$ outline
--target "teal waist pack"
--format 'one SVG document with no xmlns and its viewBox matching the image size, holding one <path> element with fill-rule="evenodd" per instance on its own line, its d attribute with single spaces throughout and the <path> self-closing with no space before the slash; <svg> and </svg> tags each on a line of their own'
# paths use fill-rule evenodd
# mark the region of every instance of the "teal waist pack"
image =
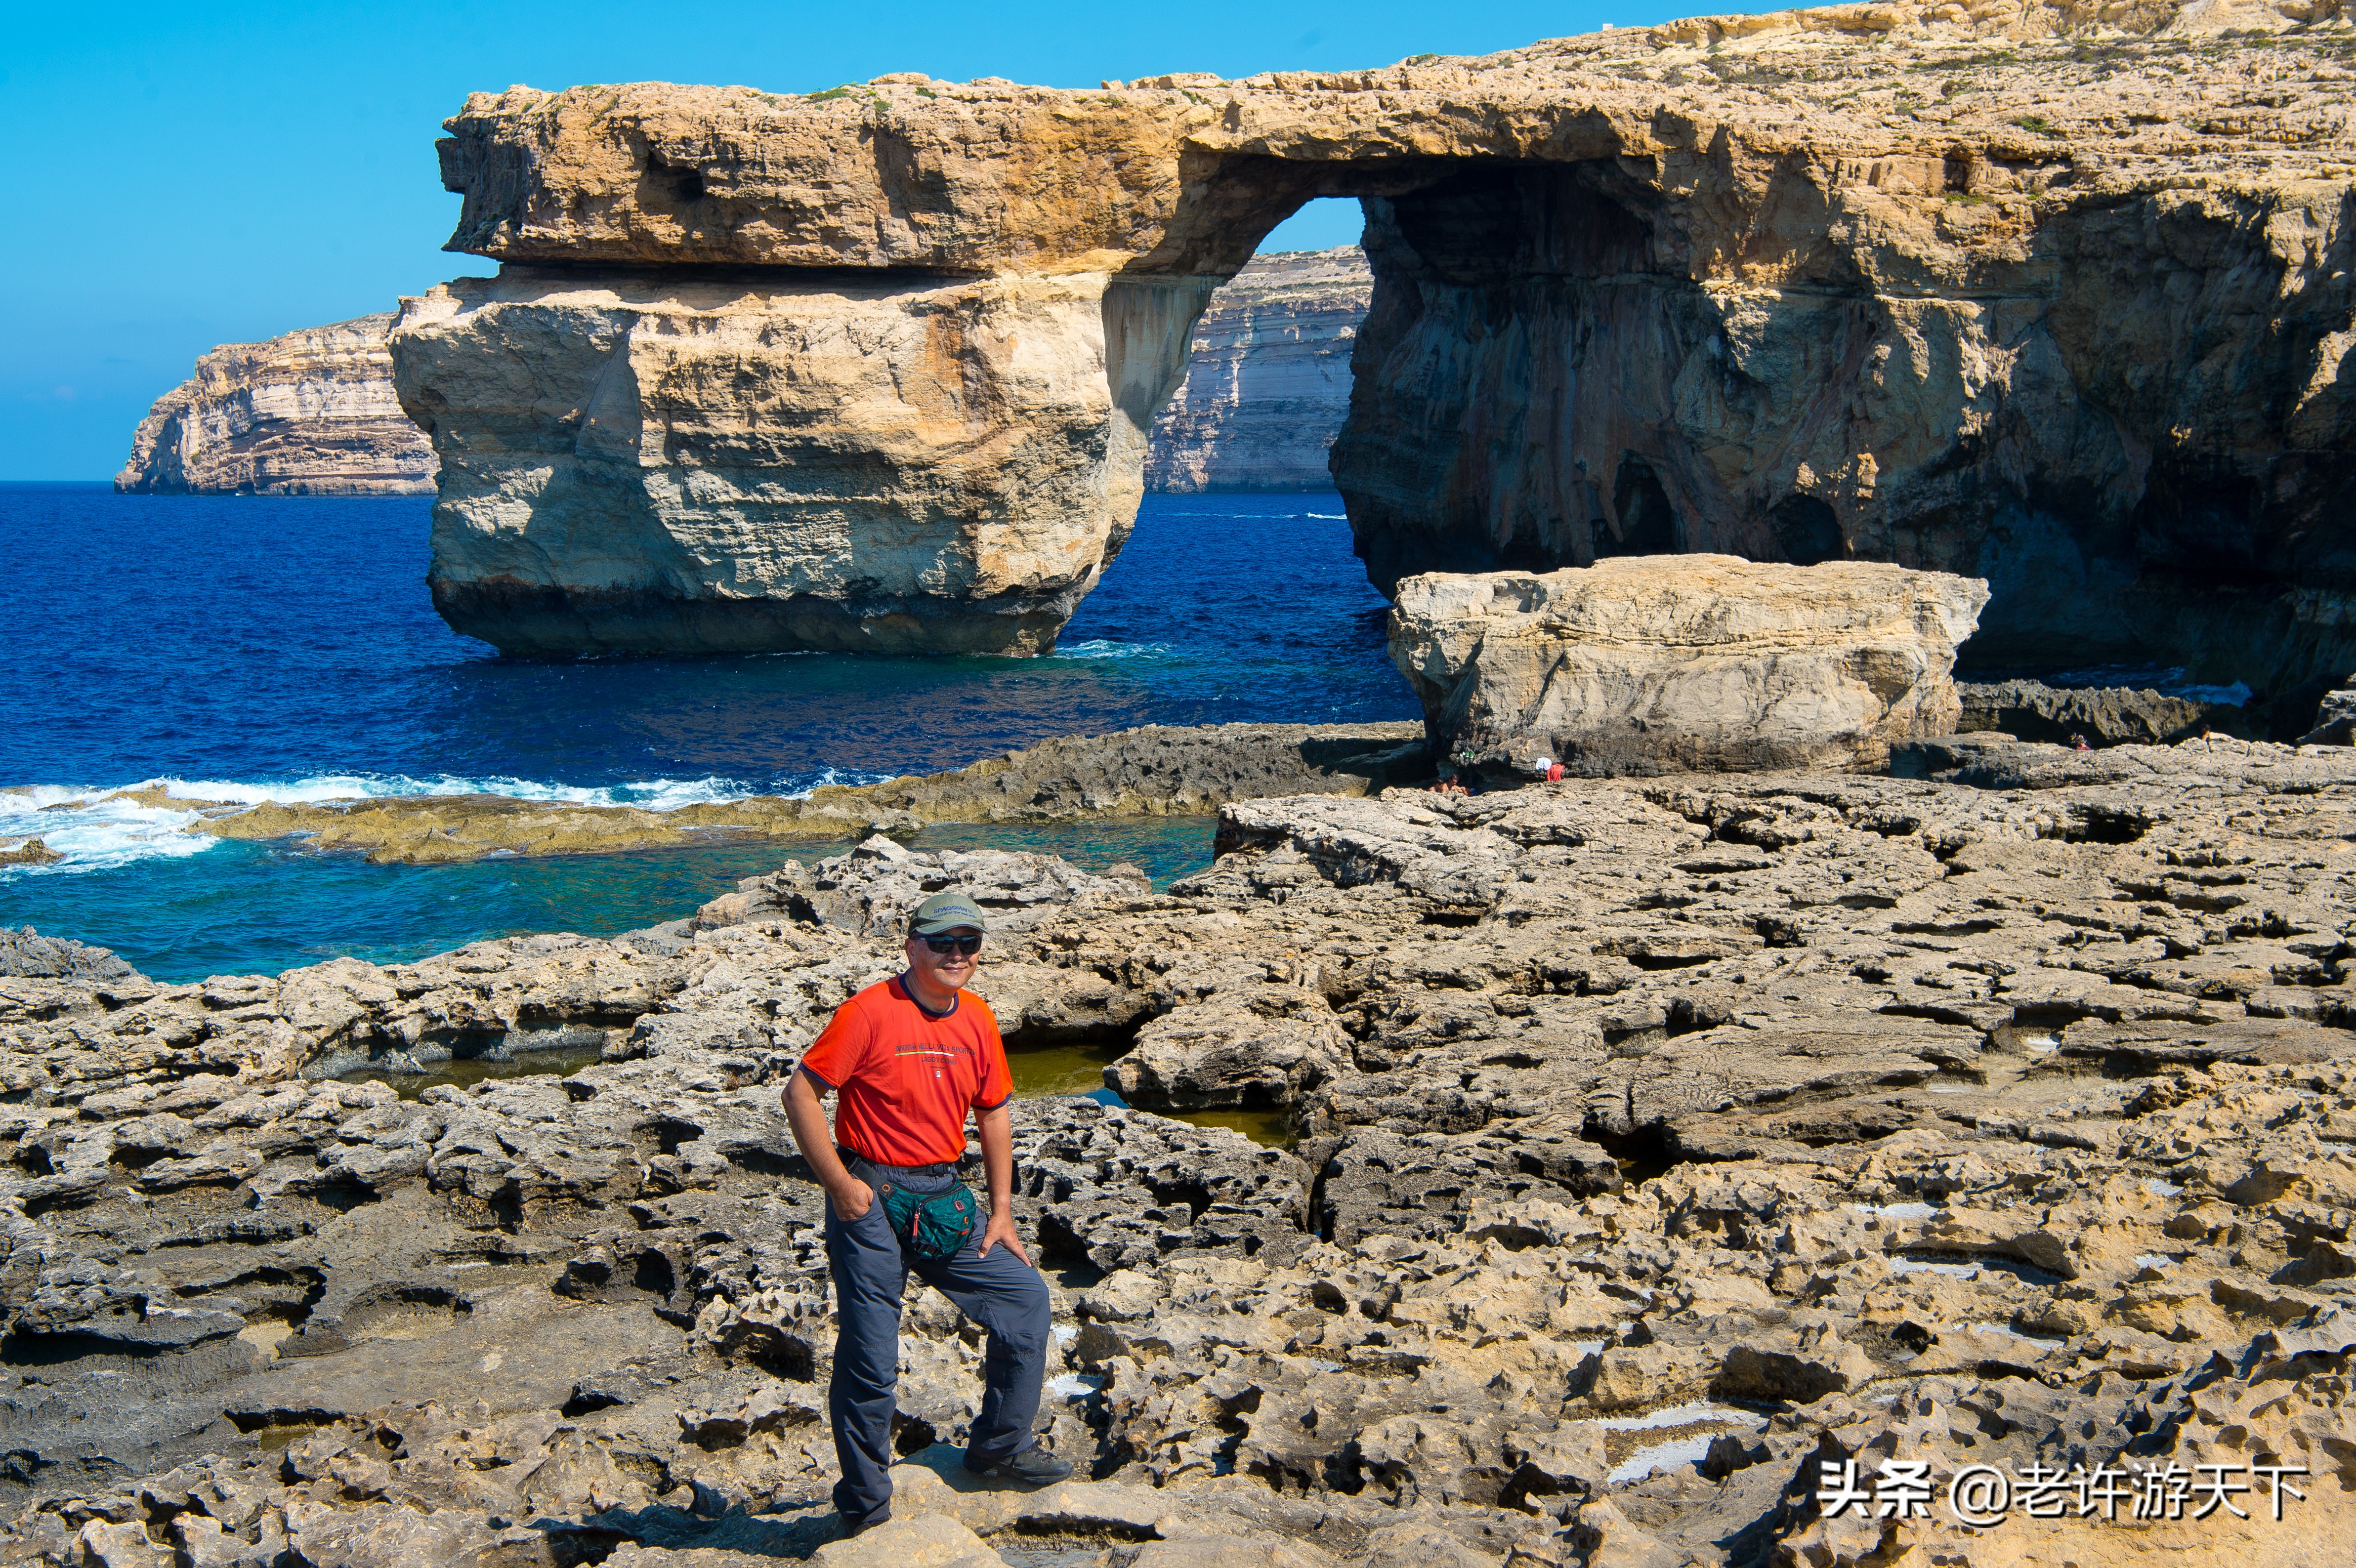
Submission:
<svg viewBox="0 0 2356 1568">
<path fill-rule="evenodd" d="M 888 1221 L 900 1244 L 915 1256 L 925 1261 L 944 1262 L 955 1256 L 974 1234 L 980 1208 L 971 1189 L 959 1181 L 942 1190 L 926 1193 L 916 1192 L 884 1180 L 875 1186 Z"/>
</svg>

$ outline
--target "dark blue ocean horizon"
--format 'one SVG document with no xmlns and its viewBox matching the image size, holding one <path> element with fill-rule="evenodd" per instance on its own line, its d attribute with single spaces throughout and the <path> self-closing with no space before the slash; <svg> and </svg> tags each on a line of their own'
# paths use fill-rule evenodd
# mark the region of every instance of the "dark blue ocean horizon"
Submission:
<svg viewBox="0 0 2356 1568">
<path fill-rule="evenodd" d="M 1417 707 L 1383 650 L 1384 605 L 1353 556 L 1338 496 L 1149 496 L 1130 544 L 1047 657 L 1021 659 L 809 655 L 536 662 L 506 659 L 440 622 L 424 590 L 428 499 L 123 496 L 101 485 L 0 485 L 1 624 L 10 628 L 16 671 L 0 717 L 0 838 L 37 834 L 69 858 L 55 867 L 0 869 L 0 922 L 113 947 L 158 979 L 285 966 L 334 955 L 412 956 L 501 932 L 560 929 L 607 933 L 671 917 L 785 855 L 774 846 L 428 869 L 369 867 L 353 857 L 216 841 L 178 832 L 189 816 L 164 806 L 80 805 L 102 793 L 161 779 L 180 797 L 252 799 L 482 790 L 536 798 L 672 804 L 950 768 L 1049 737 L 1147 724 L 1413 719 Z"/>
</svg>

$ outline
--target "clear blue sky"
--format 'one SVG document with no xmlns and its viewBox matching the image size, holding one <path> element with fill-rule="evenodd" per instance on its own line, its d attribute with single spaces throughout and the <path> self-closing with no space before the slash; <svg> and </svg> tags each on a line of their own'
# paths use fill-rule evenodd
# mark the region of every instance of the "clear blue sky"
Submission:
<svg viewBox="0 0 2356 1568">
<path fill-rule="evenodd" d="M 254 0 L 240 5 L 27 5 L 16 10 L 0 65 L 0 118 L 12 153 L 11 232 L 0 270 L 19 315 L 0 358 L 0 479 L 105 479 L 123 464 L 137 421 L 205 349 L 382 309 L 447 277 L 492 272 L 481 259 L 442 253 L 460 200 L 440 189 L 432 142 L 469 91 L 654 80 L 809 91 L 907 69 L 954 80 L 989 75 L 1066 88 L 1167 71 L 1354 68 L 1388 63 L 1419 52 L 1483 53 L 1547 37 L 1726 7 L 1572 0 L 1567 5 L 1306 4 L 1294 0 L 1198 0 L 1185 7 L 1030 0 L 997 5 L 873 0 L 825 4 L 490 4 L 463 0 L 291 5 Z M 1268 249 L 1299 249 L 1355 240 L 1355 204 L 1321 203 L 1273 236 Z"/>
</svg>

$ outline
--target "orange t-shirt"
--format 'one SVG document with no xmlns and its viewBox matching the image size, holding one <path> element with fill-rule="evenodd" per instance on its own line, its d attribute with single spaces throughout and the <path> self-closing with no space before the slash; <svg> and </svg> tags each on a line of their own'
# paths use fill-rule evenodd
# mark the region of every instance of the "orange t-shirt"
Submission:
<svg viewBox="0 0 2356 1568">
<path fill-rule="evenodd" d="M 968 1111 L 995 1109 L 1012 1094 L 1011 1075 L 998 1026 L 989 1006 L 970 991 L 960 991 L 949 1015 L 936 1018 L 914 1002 L 897 977 L 863 989 L 843 1004 L 801 1060 L 800 1069 L 839 1094 L 834 1133 L 841 1146 L 880 1165 L 910 1166 L 952 1162 L 963 1156 Z"/>
</svg>

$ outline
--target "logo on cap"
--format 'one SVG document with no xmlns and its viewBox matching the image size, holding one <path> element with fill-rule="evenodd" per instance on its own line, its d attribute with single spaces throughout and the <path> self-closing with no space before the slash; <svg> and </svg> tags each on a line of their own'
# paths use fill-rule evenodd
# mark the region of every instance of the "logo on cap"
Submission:
<svg viewBox="0 0 2356 1568">
<path fill-rule="evenodd" d="M 944 892 L 930 896 L 918 905 L 912 917 L 910 930 L 916 935 L 934 935 L 960 927 L 969 927 L 978 931 L 987 930 L 982 912 L 973 901 L 962 893 Z"/>
</svg>

